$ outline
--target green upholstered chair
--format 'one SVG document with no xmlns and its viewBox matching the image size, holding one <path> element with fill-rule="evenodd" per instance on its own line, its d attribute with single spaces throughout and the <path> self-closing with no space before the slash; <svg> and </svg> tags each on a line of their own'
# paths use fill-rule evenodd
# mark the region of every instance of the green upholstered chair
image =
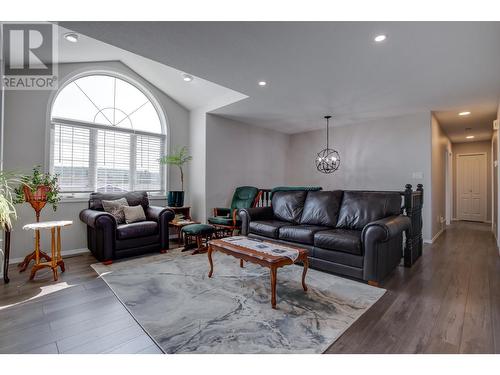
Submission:
<svg viewBox="0 0 500 375">
<path fill-rule="evenodd" d="M 228 232 L 241 228 L 241 221 L 237 214 L 238 210 L 244 208 L 251 208 L 255 206 L 259 193 L 259 188 L 248 186 L 237 187 L 233 196 L 230 208 L 214 208 L 213 213 L 213 217 L 208 218 L 208 223 L 220 228 L 227 229 Z"/>
</svg>

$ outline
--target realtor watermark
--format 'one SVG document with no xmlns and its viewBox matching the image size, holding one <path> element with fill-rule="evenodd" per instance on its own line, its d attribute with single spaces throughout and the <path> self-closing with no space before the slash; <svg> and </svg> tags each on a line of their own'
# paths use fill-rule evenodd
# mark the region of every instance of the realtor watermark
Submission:
<svg viewBox="0 0 500 375">
<path fill-rule="evenodd" d="M 58 66 L 57 61 L 57 34 L 55 24 L 41 22 L 25 23 L 7 23 L 2 23 L 1 34 L 2 32 L 1 44 L 2 58 L 4 62 L 4 69 L 2 77 L 2 84 L 5 90 L 53 90 L 57 89 L 58 82 L 57 71 Z"/>
</svg>

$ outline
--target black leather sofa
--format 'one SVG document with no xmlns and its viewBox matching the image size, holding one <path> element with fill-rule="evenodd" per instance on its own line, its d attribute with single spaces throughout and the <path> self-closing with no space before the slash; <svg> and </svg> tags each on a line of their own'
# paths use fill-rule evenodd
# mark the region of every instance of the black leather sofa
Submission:
<svg viewBox="0 0 500 375">
<path fill-rule="evenodd" d="M 401 214 L 402 200 L 399 192 L 328 191 L 327 191 L 278 191 L 273 194 L 271 207 L 260 207 L 240 210 L 239 215 L 242 221 L 242 234 L 252 238 L 265 239 L 309 249 L 309 264 L 314 268 L 363 280 L 376 285 L 386 277 L 400 262 L 403 252 L 403 232 L 410 228 L 410 219 Z"/>
<path fill-rule="evenodd" d="M 89 208 L 80 212 L 80 218 L 87 226 L 87 234 L 88 248 L 99 261 L 109 264 L 115 259 L 139 255 L 147 253 L 167 250 L 169 246 L 169 223 L 175 216 L 174 212 L 167 208 L 150 206 L 147 192 L 130 192 L 126 193 L 91 193 L 89 201 Z M 102 200 L 115 200 L 125 197 L 130 206 L 142 205 L 146 215 L 146 221 L 117 225 L 116 219 L 110 214 L 103 211 Z"/>
</svg>

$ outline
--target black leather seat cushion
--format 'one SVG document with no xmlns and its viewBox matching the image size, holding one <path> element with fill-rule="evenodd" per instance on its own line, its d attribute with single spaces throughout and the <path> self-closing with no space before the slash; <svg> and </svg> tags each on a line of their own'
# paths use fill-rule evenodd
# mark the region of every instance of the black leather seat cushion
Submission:
<svg viewBox="0 0 500 375">
<path fill-rule="evenodd" d="M 280 220 L 298 224 L 304 208 L 304 203 L 308 192 L 306 191 L 278 191 L 273 194 L 272 199 L 272 204 L 274 216 Z"/>
<path fill-rule="evenodd" d="M 343 197 L 337 224 L 336 228 L 361 230 L 369 223 L 389 216 L 401 214 L 402 198 L 398 192 L 374 192 L 352 191 L 345 191 Z"/>
<path fill-rule="evenodd" d="M 305 201 L 303 212 L 300 220 L 300 224 L 316 225 L 323 226 L 335 227 L 339 212 L 343 191 L 336 190 L 338 191 L 313 191 L 309 192 Z"/>
<path fill-rule="evenodd" d="M 149 236 L 153 235 L 158 233 L 158 226 L 157 222 L 153 221 L 144 221 L 140 222 L 136 222 L 136 223 L 117 225 L 117 238 L 121 240 L 126 239 Z"/>
<path fill-rule="evenodd" d="M 279 228 L 290 225 L 290 223 L 282 221 L 276 220 L 264 220 L 260 221 L 251 221 L 249 225 L 249 232 L 255 234 L 271 238 L 278 238 Z"/>
<path fill-rule="evenodd" d="M 350 253 L 356 255 L 362 255 L 361 232 L 357 230 L 337 229 L 332 229 L 330 230 L 325 230 L 314 233 L 314 246 L 320 248 L 340 251 Z"/>
<path fill-rule="evenodd" d="M 314 234 L 319 231 L 327 229 L 323 226 L 303 225 L 297 225 L 293 226 L 287 225 L 279 228 L 279 239 L 282 240 L 312 245 L 314 242 Z"/>
</svg>

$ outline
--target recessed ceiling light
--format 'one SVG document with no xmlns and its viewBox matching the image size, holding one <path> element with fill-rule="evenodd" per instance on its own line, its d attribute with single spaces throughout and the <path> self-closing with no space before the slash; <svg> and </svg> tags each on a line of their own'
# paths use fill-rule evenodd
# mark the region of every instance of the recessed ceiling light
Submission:
<svg viewBox="0 0 500 375">
<path fill-rule="evenodd" d="M 385 41 L 387 39 L 387 35 L 383 34 L 382 34 L 375 36 L 374 41 L 378 43 Z"/>
<path fill-rule="evenodd" d="M 472 139 L 476 137 L 472 135 L 471 135 L 467 136 L 466 135 L 466 139 Z"/>
<path fill-rule="evenodd" d="M 64 38 L 68 41 L 74 43 L 78 42 L 78 38 L 79 38 L 78 34 L 74 33 L 66 33 L 68 34 L 64 34 Z"/>
<path fill-rule="evenodd" d="M 193 76 L 189 75 L 190 74 L 183 73 L 182 76 L 184 81 L 189 82 L 193 81 L 194 80 Z"/>
<path fill-rule="evenodd" d="M 260 86 L 266 86 L 267 84 L 267 82 L 265 81 L 259 81 L 258 84 Z"/>
<path fill-rule="evenodd" d="M 459 112 L 458 115 L 461 116 L 467 116 L 471 114 L 471 112 L 469 111 L 462 111 L 464 112 Z"/>
</svg>

